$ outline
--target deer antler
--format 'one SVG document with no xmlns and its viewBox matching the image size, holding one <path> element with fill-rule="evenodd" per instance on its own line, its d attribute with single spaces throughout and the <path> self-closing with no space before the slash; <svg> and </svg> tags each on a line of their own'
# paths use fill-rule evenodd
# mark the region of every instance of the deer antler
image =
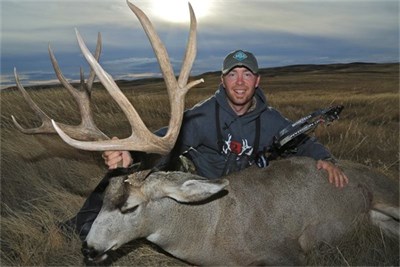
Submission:
<svg viewBox="0 0 400 267">
<path fill-rule="evenodd" d="M 126 116 L 132 128 L 132 135 L 126 139 L 112 140 L 86 141 L 79 141 L 72 138 L 66 134 L 53 120 L 53 125 L 56 130 L 62 139 L 70 145 L 80 149 L 97 151 L 112 150 L 133 150 L 151 153 L 165 154 L 169 152 L 175 144 L 181 125 L 183 117 L 185 96 L 189 89 L 203 81 L 203 79 L 198 80 L 188 83 L 189 76 L 196 54 L 196 30 L 197 24 L 194 12 L 190 4 L 189 7 L 191 20 L 189 37 L 186 52 L 178 82 L 176 79 L 166 50 L 149 19 L 139 8 L 127 1 L 128 5 L 138 18 L 142 25 L 150 41 L 160 66 L 166 85 L 171 105 L 171 116 L 167 132 L 164 137 L 160 137 L 150 132 L 141 119 L 138 113 L 118 87 L 112 78 L 100 65 L 87 48 L 78 31 L 76 31 L 78 42 L 84 56 L 95 73 L 109 93 L 119 105 Z"/>
<path fill-rule="evenodd" d="M 81 116 L 81 123 L 77 126 L 66 125 L 60 123 L 59 126 L 67 133 L 75 138 L 86 140 L 102 140 L 109 138 L 95 126 L 90 108 L 90 98 L 93 82 L 96 76 L 95 72 L 91 70 L 87 81 L 85 84 L 82 68 L 80 72 L 80 88 L 78 89 L 73 87 L 66 79 L 63 75 L 59 67 L 58 63 L 49 44 L 48 50 L 56 75 L 59 80 L 74 98 L 77 103 L 78 104 Z M 41 127 L 26 129 L 19 124 L 14 116 L 12 116 L 13 122 L 20 131 L 27 134 L 57 133 L 53 127 L 50 117 L 34 102 L 20 82 L 16 69 L 14 69 L 14 74 L 17 86 L 23 95 L 24 99 L 40 118 L 42 122 Z M 99 32 L 98 36 L 95 57 L 95 61 L 99 59 L 101 52 L 101 36 Z"/>
</svg>

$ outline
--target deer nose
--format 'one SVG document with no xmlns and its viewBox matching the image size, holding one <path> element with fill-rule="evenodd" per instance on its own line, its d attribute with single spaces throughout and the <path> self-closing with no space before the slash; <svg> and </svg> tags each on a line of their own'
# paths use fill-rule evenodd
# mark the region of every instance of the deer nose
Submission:
<svg viewBox="0 0 400 267">
<path fill-rule="evenodd" d="M 81 251 L 84 257 L 91 260 L 95 259 L 99 254 L 94 248 L 88 246 L 86 240 L 82 245 Z"/>
<path fill-rule="evenodd" d="M 86 241 L 82 243 L 82 246 L 81 251 L 84 257 L 87 258 L 88 258 L 89 255 L 91 250 L 88 246 Z"/>
<path fill-rule="evenodd" d="M 88 260 L 94 262 L 100 262 L 106 260 L 108 257 L 107 251 L 102 251 L 102 252 L 97 250 L 92 247 L 89 247 L 86 241 L 82 243 L 82 246 L 81 251 L 84 257 Z"/>
</svg>

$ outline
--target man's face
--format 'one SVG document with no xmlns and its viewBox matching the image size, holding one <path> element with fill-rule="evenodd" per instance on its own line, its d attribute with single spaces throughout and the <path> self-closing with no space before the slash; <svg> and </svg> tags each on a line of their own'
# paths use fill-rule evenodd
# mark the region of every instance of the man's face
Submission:
<svg viewBox="0 0 400 267">
<path fill-rule="evenodd" d="M 226 74 L 222 76 L 222 82 L 224 87 L 225 87 L 228 98 L 228 102 L 238 115 L 241 115 L 247 112 L 248 109 L 251 105 L 252 98 L 255 92 L 255 88 L 259 85 L 260 77 L 259 75 L 254 75 L 251 71 L 244 67 L 236 67 Z"/>
</svg>

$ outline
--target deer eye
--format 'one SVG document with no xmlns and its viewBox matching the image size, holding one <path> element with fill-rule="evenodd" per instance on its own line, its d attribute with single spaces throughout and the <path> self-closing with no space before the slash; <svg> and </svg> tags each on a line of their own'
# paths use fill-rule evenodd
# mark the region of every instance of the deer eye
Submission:
<svg viewBox="0 0 400 267">
<path fill-rule="evenodd" d="M 135 211 L 136 211 L 139 206 L 140 205 L 136 205 L 132 207 L 126 207 L 125 205 L 120 208 L 121 213 L 126 214 L 131 213 Z"/>
</svg>

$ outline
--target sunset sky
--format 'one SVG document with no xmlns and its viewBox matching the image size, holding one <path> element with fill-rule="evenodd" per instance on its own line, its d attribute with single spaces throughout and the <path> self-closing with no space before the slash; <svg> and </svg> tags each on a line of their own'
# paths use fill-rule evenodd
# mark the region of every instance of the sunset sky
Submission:
<svg viewBox="0 0 400 267">
<path fill-rule="evenodd" d="M 234 49 L 243 49 L 253 52 L 259 60 L 260 68 L 301 64 L 320 64 L 362 62 L 399 62 L 399 1 L 395 0 L 210 0 L 192 0 L 191 3 L 198 17 L 198 54 L 191 74 L 195 75 L 210 71 L 219 71 L 225 55 Z M 147 77 L 159 77 L 159 67 L 152 50 L 138 20 L 128 7 L 125 0 L 1 0 L 1 88 L 14 85 L 13 70 L 15 66 L 24 85 L 55 83 L 56 80 L 47 51 L 48 43 L 52 47 L 64 74 L 69 80 L 78 80 L 80 66 L 88 73 L 88 68 L 83 59 L 76 41 L 75 28 L 79 30 L 90 49 L 94 50 L 98 31 L 102 33 L 103 45 L 101 64 L 115 79 L 131 79 Z M 178 74 L 185 48 L 188 31 L 188 9 L 186 0 L 130 0 L 148 15 L 168 50 L 175 69 Z"/>
</svg>

